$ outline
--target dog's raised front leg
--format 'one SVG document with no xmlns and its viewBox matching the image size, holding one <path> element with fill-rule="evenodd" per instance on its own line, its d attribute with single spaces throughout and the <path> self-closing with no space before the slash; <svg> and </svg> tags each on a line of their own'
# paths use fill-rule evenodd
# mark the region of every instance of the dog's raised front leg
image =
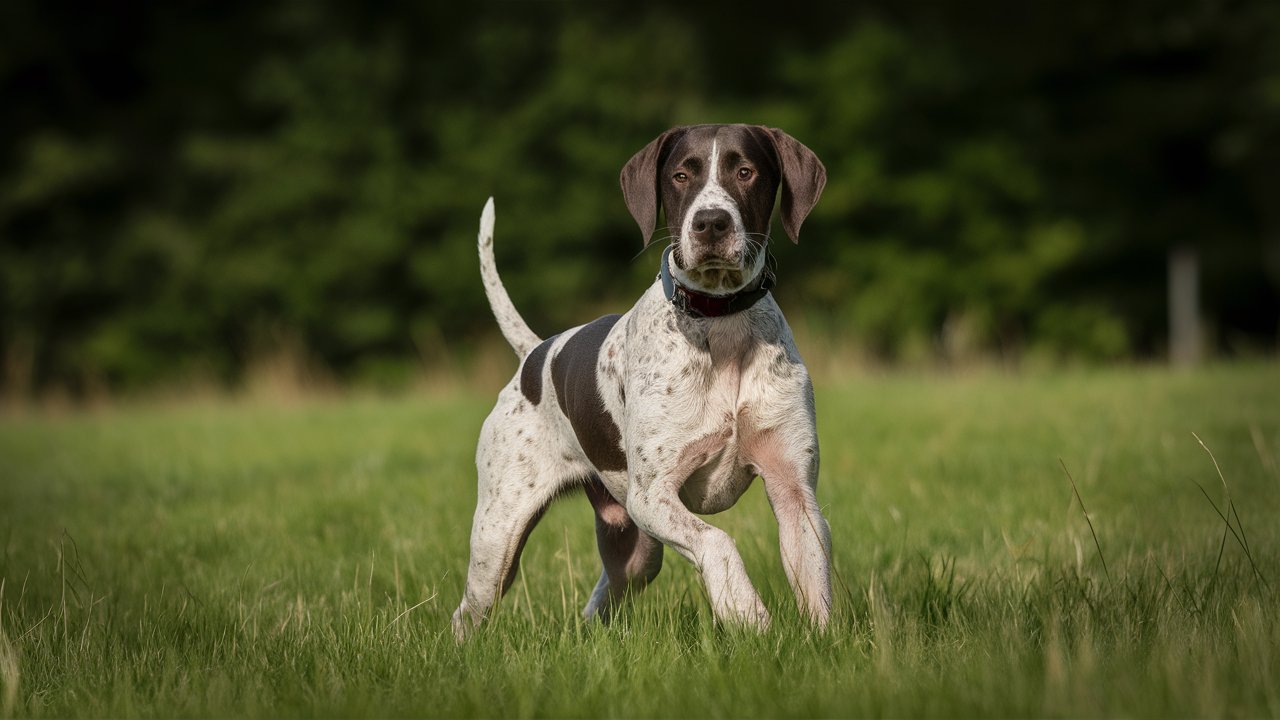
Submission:
<svg viewBox="0 0 1280 720">
<path fill-rule="evenodd" d="M 778 523 L 780 548 L 784 568 L 801 610 L 820 626 L 825 627 L 829 618 L 832 598 L 830 575 L 831 542 L 828 524 L 816 500 L 816 489 L 819 458 L 816 439 L 810 427 L 773 428 L 754 433 L 744 439 L 744 450 L 764 481 L 766 493 Z"/>
<path fill-rule="evenodd" d="M 764 629 L 770 624 L 769 614 L 747 575 L 743 561 L 732 538 L 722 530 L 707 523 L 686 508 L 679 497 L 679 488 L 692 472 L 706 462 L 710 451 L 697 446 L 716 447 L 716 442 L 693 443 L 682 452 L 675 466 L 663 471 L 642 464 L 632 472 L 626 510 L 641 529 L 674 549 L 692 563 L 701 574 L 715 615 L 719 620 Z"/>
<path fill-rule="evenodd" d="M 629 496 L 628 509 L 636 523 L 644 530 L 674 549 L 691 562 L 701 574 L 715 615 L 720 620 L 764 629 L 770 624 L 769 614 L 747 575 L 744 564 L 733 540 L 727 533 L 703 521 L 684 507 L 674 489 L 656 488 L 651 491 L 636 491 Z"/>
</svg>

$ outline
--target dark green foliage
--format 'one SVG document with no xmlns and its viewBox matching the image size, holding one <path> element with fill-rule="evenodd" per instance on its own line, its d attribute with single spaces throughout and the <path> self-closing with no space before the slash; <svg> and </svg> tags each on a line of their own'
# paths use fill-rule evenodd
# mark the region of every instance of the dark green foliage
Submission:
<svg viewBox="0 0 1280 720">
<path fill-rule="evenodd" d="M 1280 218 L 1272 201 L 1280 157 L 1280 9 L 1262 0 L 1215 6 L 1191 1 L 1122 10 L 1096 2 L 1034 7 L 992 0 L 943 10 L 930 3 L 884 3 L 781 16 L 774 5 L 716 6 L 423 3 L 385 6 L 292 2 L 93 8 L 70 3 L 8 3 L 0 12 L 0 307 L 0 362 L 5 386 L 15 390 L 128 386 L 194 376 L 236 381 L 253 359 L 288 349 L 342 377 L 391 381 L 493 332 L 476 272 L 473 240 L 479 208 L 491 193 L 498 202 L 498 258 L 516 304 L 544 334 L 624 306 L 652 275 L 656 255 L 633 260 L 639 237 L 616 188 L 617 171 L 633 151 L 673 123 L 737 120 L 783 126 L 816 150 L 829 166 L 830 184 L 797 249 L 780 242 L 783 304 L 883 358 L 1023 356 L 1102 358 L 1157 354 L 1164 347 L 1164 254 L 1175 244 L 1200 248 L 1213 343 L 1226 352 L 1274 347 L 1280 298 Z"/>
</svg>

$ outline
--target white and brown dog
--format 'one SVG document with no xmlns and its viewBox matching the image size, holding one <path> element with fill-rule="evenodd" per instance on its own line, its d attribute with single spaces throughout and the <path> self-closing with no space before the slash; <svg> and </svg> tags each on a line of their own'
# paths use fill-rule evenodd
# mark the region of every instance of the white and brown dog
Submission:
<svg viewBox="0 0 1280 720">
<path fill-rule="evenodd" d="M 812 385 L 782 314 L 769 291 L 774 279 L 766 244 L 775 196 L 781 186 L 781 222 L 792 242 L 825 185 L 825 169 L 813 152 L 781 130 L 742 125 L 703 125 L 670 129 L 635 155 L 621 171 L 625 201 L 649 245 L 661 205 L 673 244 L 664 252 L 659 277 L 627 314 L 606 316 L 543 341 L 530 330 L 513 306 L 497 274 L 492 251 L 493 199 L 484 208 L 479 236 L 481 271 L 488 298 L 504 335 L 523 362 L 483 425 L 476 456 L 479 478 L 465 594 L 452 619 L 459 639 L 481 620 L 513 581 L 524 542 L 549 503 L 568 488 L 583 485 L 594 509 L 603 571 L 583 614 L 605 620 L 627 592 L 642 589 L 660 570 L 665 543 L 699 569 L 717 619 L 764 628 L 770 620 L 730 536 L 696 516 L 730 508 L 759 474 L 778 522 L 783 565 L 802 610 L 819 625 L 826 625 L 831 606 L 829 530 L 815 497 L 819 460 Z"/>
</svg>

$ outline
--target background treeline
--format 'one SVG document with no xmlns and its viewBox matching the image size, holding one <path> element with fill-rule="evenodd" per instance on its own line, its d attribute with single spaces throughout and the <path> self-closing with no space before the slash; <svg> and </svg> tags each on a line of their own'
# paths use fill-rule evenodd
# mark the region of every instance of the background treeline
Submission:
<svg viewBox="0 0 1280 720">
<path fill-rule="evenodd" d="M 1275 352 L 1280 311 L 1280 4 L 1273 0 L 1031 3 L 898 1 L 831 5 L 818 13 L 773 3 L 430 3 L 246 2 L 82 4 L 46 0 L 0 4 L 0 360 L 8 393 L 129 387 L 198 377 L 235 382 L 254 358 L 289 348 L 341 378 L 393 382 L 495 334 L 476 271 L 474 233 L 485 197 L 498 197 L 498 259 L 513 298 L 537 331 L 547 333 L 629 303 L 656 268 L 657 252 L 635 258 L 640 237 L 619 196 L 616 173 L 629 156 L 668 125 L 744 120 L 783 127 L 820 153 L 831 181 L 797 248 L 777 241 L 783 302 L 794 319 L 847 340 L 885 361 L 961 357 L 1108 359 L 1162 355 L 1166 346 L 1166 257 L 1179 246 L 1199 253 L 1209 343 L 1220 353 Z"/>
</svg>

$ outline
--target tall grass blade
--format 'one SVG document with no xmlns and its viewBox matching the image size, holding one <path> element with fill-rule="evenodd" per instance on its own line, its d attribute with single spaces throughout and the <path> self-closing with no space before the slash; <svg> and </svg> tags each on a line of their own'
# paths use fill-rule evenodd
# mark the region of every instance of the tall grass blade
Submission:
<svg viewBox="0 0 1280 720">
<path fill-rule="evenodd" d="M 1193 436 L 1209 456 L 1221 482 L 1225 492 L 1227 510 L 1235 520 L 1236 526 L 1239 530 L 1239 535 L 1229 519 L 1213 502 L 1204 489 L 1197 484 L 1214 509 L 1243 550 L 1256 578 L 1265 589 L 1270 589 L 1269 584 L 1256 565 L 1245 535 L 1245 529 L 1232 500 L 1228 484 L 1213 453 L 1196 433 L 1192 432 Z"/>
<path fill-rule="evenodd" d="M 1097 535 L 1089 514 L 1084 504 L 1075 482 L 1065 464 L 1066 463 L 1059 457 L 1059 461 L 1071 485 L 1074 494 L 1080 506 L 1089 528 L 1102 565 L 1105 573 L 1109 581 L 1111 579 L 1106 561 Z"/>
<path fill-rule="evenodd" d="M 1270 589 L 1269 584 L 1256 565 L 1251 553 L 1231 522 L 1199 483 L 1195 483 L 1216 513 L 1224 523 L 1224 532 L 1223 545 L 1225 545 L 1225 539 L 1228 534 L 1235 539 L 1242 549 L 1251 567 L 1256 578 L 1264 588 Z M 1218 558 L 1219 565 L 1223 554 L 1221 546 Z M 1215 579 L 1219 566 L 1215 565 Z M 1238 514 L 1236 518 L 1239 523 Z"/>
</svg>

